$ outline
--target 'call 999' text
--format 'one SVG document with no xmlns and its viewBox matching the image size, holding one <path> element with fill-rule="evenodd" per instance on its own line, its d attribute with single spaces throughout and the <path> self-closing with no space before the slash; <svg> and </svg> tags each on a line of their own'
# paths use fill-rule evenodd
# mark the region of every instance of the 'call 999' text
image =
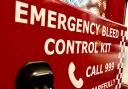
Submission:
<svg viewBox="0 0 128 89">
<path fill-rule="evenodd" d="M 86 69 L 86 74 L 85 72 L 86 76 L 87 77 L 91 77 L 97 75 L 103 74 L 104 73 L 109 72 L 114 70 L 114 62 L 109 62 L 111 63 L 106 63 L 105 65 L 101 64 L 92 66 L 88 66 Z"/>
</svg>

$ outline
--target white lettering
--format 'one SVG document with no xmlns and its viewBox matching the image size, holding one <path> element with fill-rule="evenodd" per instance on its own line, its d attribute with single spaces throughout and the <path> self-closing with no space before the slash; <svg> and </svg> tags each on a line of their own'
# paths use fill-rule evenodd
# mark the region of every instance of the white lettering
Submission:
<svg viewBox="0 0 128 89">
<path fill-rule="evenodd" d="M 16 9 L 15 13 L 16 11 L 15 16 L 15 22 L 17 22 L 27 24 L 28 22 L 28 20 L 24 18 L 21 18 L 21 15 L 27 15 L 29 13 L 25 10 L 21 9 L 22 8 L 28 8 L 28 4 L 27 3 L 19 2 L 21 1 L 16 1 Z"/>
<path fill-rule="evenodd" d="M 54 54 L 54 50 L 51 50 L 50 52 L 49 47 L 50 42 L 51 43 L 55 44 L 55 40 L 51 38 L 50 38 L 46 40 L 44 47 L 45 53 L 48 55 L 53 55 Z"/>
<path fill-rule="evenodd" d="M 61 39 L 59 39 L 56 43 L 55 48 L 58 55 L 59 53 L 59 55 L 64 53 L 65 49 L 65 41 Z M 61 44 L 62 46 L 59 45 Z M 61 51 L 60 48 L 61 47 Z"/>
<path fill-rule="evenodd" d="M 66 20 L 67 20 L 65 15 L 60 13 L 58 15 L 58 29 L 61 29 L 61 26 L 64 27 L 62 29 L 67 30 L 66 27 Z"/>
<path fill-rule="evenodd" d="M 68 28 L 70 31 L 75 31 L 75 23 L 72 23 L 76 21 L 76 19 L 74 17 L 69 17 L 69 19 L 68 19 Z M 74 21 L 72 22 L 72 21 Z"/>
<path fill-rule="evenodd" d="M 57 18 L 53 17 L 57 15 L 57 12 L 49 10 L 48 13 L 48 27 L 52 28 L 56 28 L 56 24 L 55 23 L 56 19 Z"/>
<path fill-rule="evenodd" d="M 36 6 L 31 5 L 31 15 L 30 20 L 31 18 L 30 23 L 30 24 L 34 25 L 35 21 L 35 17 L 36 17 L 36 21 L 40 21 L 41 19 L 41 26 L 45 26 L 45 14 L 46 12 L 44 8 L 41 8 L 40 13 L 39 11 L 39 16 L 38 14 Z"/>
</svg>

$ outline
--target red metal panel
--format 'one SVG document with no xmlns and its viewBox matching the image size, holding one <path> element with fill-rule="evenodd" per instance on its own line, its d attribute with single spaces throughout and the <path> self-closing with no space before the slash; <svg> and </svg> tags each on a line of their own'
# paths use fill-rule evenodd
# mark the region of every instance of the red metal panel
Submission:
<svg viewBox="0 0 128 89">
<path fill-rule="evenodd" d="M 126 0 L 117 0 L 119 1 L 115 0 L 107 0 L 107 5 L 106 14 L 107 18 L 114 21 L 119 23 L 124 24 L 125 20 L 126 4 Z"/>
<path fill-rule="evenodd" d="M 18 1 L 12 0 L 7 0 L 9 1 L 2 0 L 0 6 L 1 10 L 0 17 L 0 36 L 1 40 L 0 49 L 0 60 L 1 58 L 0 67 L 0 77 L 1 83 L 0 85 L 1 89 L 16 89 L 15 87 L 16 77 L 18 73 L 22 66 L 28 62 L 35 61 L 46 61 L 51 66 L 54 76 L 54 89 L 74 89 L 78 88 L 85 89 L 97 89 L 97 87 L 108 87 L 108 89 L 115 89 L 118 84 L 116 77 L 118 76 L 119 72 L 118 68 L 120 63 L 120 58 L 118 57 L 121 51 L 121 42 L 124 43 L 122 37 L 123 39 L 126 29 L 123 25 L 113 22 L 103 18 L 96 16 L 89 12 L 84 12 L 77 8 L 68 5 L 62 2 L 53 0 L 22 0 Z M 32 20 L 37 18 L 31 18 L 32 13 L 37 13 L 34 11 L 38 11 L 38 15 L 41 9 L 46 11 L 45 16 L 42 20 L 42 25 L 40 21 L 35 21 L 33 25 Z M 65 47 L 69 46 L 68 42 L 75 43 L 72 53 L 70 49 L 69 53 Z M 62 19 L 59 19 L 63 22 L 65 17 L 66 19 L 63 26 L 61 23 L 60 30 L 58 26 L 59 16 L 62 16 Z M 51 54 L 47 52 L 47 46 L 46 44 L 50 38 L 54 41 L 48 44 L 48 50 L 51 52 L 55 53 Z M 84 21 L 90 23 L 89 34 L 88 31 L 88 25 L 83 28 L 85 24 Z M 19 8 L 20 4 L 23 8 Z M 51 15 L 52 19 L 50 19 L 50 11 Z M 52 21 L 51 25 L 47 25 Z M 57 50 L 61 51 L 58 54 Z M 36 7 L 38 9 L 31 9 Z M 62 50 L 64 46 L 64 53 Z M 25 19 L 22 22 L 21 19 Z M 74 29 L 70 29 L 73 27 L 74 25 Z M 105 36 L 103 35 L 105 31 Z M 81 52 L 83 48 L 83 53 Z M 69 17 L 71 20 L 70 22 Z"/>
</svg>

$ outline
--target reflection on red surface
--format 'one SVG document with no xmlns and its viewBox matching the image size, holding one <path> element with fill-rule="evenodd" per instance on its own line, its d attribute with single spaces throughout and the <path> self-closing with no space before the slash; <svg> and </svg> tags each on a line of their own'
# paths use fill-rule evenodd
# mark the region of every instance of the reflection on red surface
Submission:
<svg viewBox="0 0 128 89">
<path fill-rule="evenodd" d="M 107 6 L 106 0 L 85 0 L 87 1 L 81 0 L 72 1 L 74 0 L 71 1 L 69 0 L 60 0 L 66 2 L 77 7 L 79 7 L 85 10 L 88 10 L 93 13 L 97 15 L 101 16 L 105 18 L 106 17 L 105 14 Z M 77 1 L 77 2 L 76 3 L 76 1 Z"/>
<path fill-rule="evenodd" d="M 121 89 L 128 89 L 128 85 L 124 84 L 123 83 Z"/>
<path fill-rule="evenodd" d="M 91 11 L 93 13 L 103 17 L 119 23 L 124 24 L 126 7 L 126 0 L 88 0 L 88 4 L 87 2 L 85 3 L 86 2 L 81 2 L 83 4 L 80 4 L 80 2 L 82 0 L 75 0 L 78 1 L 80 5 L 78 5 L 74 4 L 74 1 L 72 0 L 73 1 L 67 0 L 60 0 L 63 1 L 67 2 L 73 5 L 81 8 L 84 9 Z"/>
<path fill-rule="evenodd" d="M 124 22 L 125 18 L 126 5 L 126 1 L 124 0 L 107 0 L 107 5 L 106 14 L 106 18 L 114 21 L 119 23 L 124 24 L 125 20 Z"/>
</svg>

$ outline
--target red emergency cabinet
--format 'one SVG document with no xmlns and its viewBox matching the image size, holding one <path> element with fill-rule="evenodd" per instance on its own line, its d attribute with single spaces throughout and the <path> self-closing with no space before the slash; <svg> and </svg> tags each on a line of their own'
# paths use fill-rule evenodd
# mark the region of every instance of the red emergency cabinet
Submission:
<svg viewBox="0 0 128 89">
<path fill-rule="evenodd" d="M 119 18 L 115 17 L 114 14 L 118 15 L 116 11 L 111 12 L 112 15 L 106 11 L 108 18 L 109 18 L 115 21 L 110 20 L 94 14 L 86 10 L 86 11 L 76 7 L 68 4 L 61 1 L 53 0 L 7 0 L 9 1 L 2 0 L 0 7 L 1 11 L 0 16 L 0 36 L 1 40 L 0 45 L 0 60 L 1 58 L 0 67 L 0 78 L 1 82 L 0 85 L 1 89 L 63 89 L 121 89 L 121 84 L 123 65 L 122 61 L 126 35 L 126 27 L 119 23 L 123 23 L 122 19 L 124 14 L 119 14 Z M 118 0 L 122 3 L 121 5 L 122 9 L 123 0 Z M 117 9 L 121 12 L 122 10 Z"/>
</svg>

